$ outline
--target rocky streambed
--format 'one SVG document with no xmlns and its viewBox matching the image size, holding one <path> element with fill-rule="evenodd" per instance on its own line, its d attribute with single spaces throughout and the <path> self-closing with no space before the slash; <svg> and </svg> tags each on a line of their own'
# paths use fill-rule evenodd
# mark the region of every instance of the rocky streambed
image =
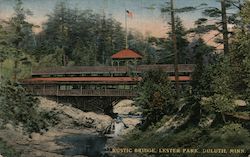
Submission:
<svg viewBox="0 0 250 157">
<path fill-rule="evenodd" d="M 114 107 L 114 112 L 121 116 L 116 119 L 112 119 L 110 116 L 102 114 L 98 114 L 91 112 L 84 112 L 71 106 L 58 103 L 54 101 L 39 97 L 40 102 L 37 110 L 48 112 L 53 112 L 58 118 L 58 124 L 49 128 L 49 130 L 45 130 L 40 133 L 36 133 L 26 134 L 21 127 L 14 127 L 10 124 L 5 125 L 5 127 L 0 130 L 0 138 L 7 142 L 7 144 L 13 147 L 18 151 L 22 152 L 22 157 L 100 157 L 104 155 L 102 153 L 107 143 L 111 146 L 115 145 L 114 140 L 110 140 L 110 138 L 119 138 L 119 136 L 127 133 L 133 129 L 141 121 L 137 118 L 125 116 L 133 112 L 136 114 L 136 108 L 132 104 L 132 100 L 123 100 Z M 111 133 L 109 139 L 104 135 L 107 133 Z"/>
</svg>

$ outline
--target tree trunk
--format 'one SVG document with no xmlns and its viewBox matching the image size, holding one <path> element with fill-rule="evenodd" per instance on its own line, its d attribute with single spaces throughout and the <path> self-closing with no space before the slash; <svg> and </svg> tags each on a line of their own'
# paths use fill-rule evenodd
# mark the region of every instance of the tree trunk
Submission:
<svg viewBox="0 0 250 157">
<path fill-rule="evenodd" d="M 224 123 L 226 123 L 226 121 L 225 114 L 223 113 L 221 113 L 222 118 Z"/>
<path fill-rule="evenodd" d="M 14 82 L 17 82 L 17 66 L 18 62 L 16 58 L 14 61 L 14 79 L 13 77 Z"/>
<path fill-rule="evenodd" d="M 225 55 L 229 53 L 229 44 L 228 33 L 227 22 L 226 7 L 226 0 L 221 0 L 221 6 L 222 22 L 222 27 L 223 37 L 224 53 Z"/>
<path fill-rule="evenodd" d="M 176 37 L 175 22 L 174 6 L 174 4 L 173 0 L 171 0 L 171 20 L 172 32 L 172 36 L 173 48 L 175 60 L 174 64 L 175 74 L 175 79 L 176 93 L 177 101 L 179 98 L 179 81 L 178 66 L 178 57 L 177 44 Z"/>
</svg>

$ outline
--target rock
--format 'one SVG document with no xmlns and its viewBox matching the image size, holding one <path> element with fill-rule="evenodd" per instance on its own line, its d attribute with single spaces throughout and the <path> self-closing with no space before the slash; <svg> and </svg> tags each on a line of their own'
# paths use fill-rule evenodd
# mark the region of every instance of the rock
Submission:
<svg viewBox="0 0 250 157">
<path fill-rule="evenodd" d="M 179 128 L 185 124 L 186 124 L 186 123 L 190 118 L 191 114 L 189 114 L 185 116 L 178 116 L 176 115 L 171 118 L 171 119 L 166 122 L 165 123 L 162 127 L 161 127 L 155 132 L 160 132 L 173 131 Z"/>
<path fill-rule="evenodd" d="M 114 133 L 115 131 L 115 136 L 117 136 L 124 135 L 128 133 L 132 130 L 134 129 L 137 124 L 141 123 L 141 119 L 137 117 L 132 117 L 136 115 L 138 115 L 136 116 L 143 114 L 137 110 L 140 108 L 134 105 L 134 101 L 130 100 L 123 100 L 119 102 L 114 106 L 113 112 L 118 114 L 118 117 L 120 117 L 120 122 L 115 122 L 114 124 L 115 128 Z"/>
<path fill-rule="evenodd" d="M 236 113 L 225 113 L 225 115 L 231 116 L 235 118 L 239 118 L 238 119 L 250 121 L 250 113 L 238 112 L 234 112 Z"/>
<path fill-rule="evenodd" d="M 216 115 L 212 114 L 208 116 L 201 119 L 198 125 L 203 128 L 207 128 L 210 127 L 216 117 Z"/>
<path fill-rule="evenodd" d="M 132 118 L 123 118 L 123 122 L 129 127 L 133 127 L 134 125 L 134 128 L 137 124 L 141 123 L 141 120 L 140 119 Z"/>
<path fill-rule="evenodd" d="M 139 108 L 133 105 L 134 101 L 130 100 L 123 100 L 121 101 L 114 106 L 113 112 L 119 114 L 124 114 L 135 113 L 138 109 Z"/>
<path fill-rule="evenodd" d="M 236 106 L 242 107 L 247 106 L 247 105 L 246 101 L 242 100 L 235 100 L 234 103 Z"/>
<path fill-rule="evenodd" d="M 4 127 L 9 130 L 14 131 L 15 129 L 15 128 L 12 124 L 8 123 L 7 124 L 6 123 Z"/>
<path fill-rule="evenodd" d="M 1 128 L 4 124 L 3 118 L 2 120 L 0 117 L 0 126 Z"/>
<path fill-rule="evenodd" d="M 40 140 L 40 136 L 42 136 L 38 133 L 34 133 L 34 132 L 30 134 L 30 137 L 33 138 L 31 139 L 36 141 Z"/>
<path fill-rule="evenodd" d="M 123 122 L 127 127 L 127 128 L 123 130 L 122 134 L 125 135 L 123 134 L 127 134 L 135 128 L 136 126 L 137 125 L 141 123 L 141 119 L 135 118 L 123 118 Z"/>
<path fill-rule="evenodd" d="M 49 112 L 55 112 L 57 116 L 60 120 L 61 122 L 56 126 L 62 128 L 73 128 L 78 127 L 82 128 L 83 127 L 90 128 L 94 128 L 99 132 L 103 132 L 110 126 L 112 122 L 112 118 L 109 116 L 101 114 L 97 114 L 93 112 L 83 112 L 82 110 L 75 108 L 74 107 L 56 103 L 55 101 L 52 101 L 45 98 L 39 98 L 40 102 L 39 106 L 40 110 L 46 111 Z"/>
</svg>

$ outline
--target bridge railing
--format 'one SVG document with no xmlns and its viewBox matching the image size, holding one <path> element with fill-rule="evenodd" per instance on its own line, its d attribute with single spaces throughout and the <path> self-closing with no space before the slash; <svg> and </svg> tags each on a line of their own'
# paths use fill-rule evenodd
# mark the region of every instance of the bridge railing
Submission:
<svg viewBox="0 0 250 157">
<path fill-rule="evenodd" d="M 35 89 L 31 90 L 31 92 L 33 95 L 50 96 L 127 96 L 129 97 L 136 96 L 136 93 L 131 90 L 127 89 L 76 89 L 66 90 L 48 89 Z"/>
<path fill-rule="evenodd" d="M 32 75 L 72 75 L 76 74 L 93 73 L 101 73 L 99 74 L 106 73 L 120 73 L 132 71 L 142 72 L 155 69 L 161 69 L 167 72 L 174 72 L 174 65 L 172 64 L 155 64 L 153 65 L 140 65 L 132 67 L 124 66 L 82 66 L 62 67 L 40 67 L 42 66 L 32 68 Z M 178 65 L 179 69 L 179 72 L 193 72 L 195 65 L 193 64 L 180 64 Z"/>
</svg>

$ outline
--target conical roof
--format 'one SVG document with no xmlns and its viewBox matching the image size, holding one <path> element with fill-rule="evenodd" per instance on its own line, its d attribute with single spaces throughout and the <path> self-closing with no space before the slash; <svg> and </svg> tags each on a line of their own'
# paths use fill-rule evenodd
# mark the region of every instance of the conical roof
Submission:
<svg viewBox="0 0 250 157">
<path fill-rule="evenodd" d="M 142 56 L 134 51 L 133 51 L 129 49 L 125 49 L 123 50 L 122 50 L 115 54 L 110 57 L 113 59 L 141 59 L 142 57 Z"/>
</svg>

